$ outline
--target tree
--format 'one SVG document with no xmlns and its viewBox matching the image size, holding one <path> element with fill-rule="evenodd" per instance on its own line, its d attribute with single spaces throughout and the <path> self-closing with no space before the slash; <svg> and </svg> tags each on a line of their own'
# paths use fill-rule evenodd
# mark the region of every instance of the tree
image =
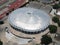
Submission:
<svg viewBox="0 0 60 45">
<path fill-rule="evenodd" d="M 10 15 L 8 14 L 10 13 L 6 13 L 6 16 Z"/>
<path fill-rule="evenodd" d="M 49 29 L 51 34 L 55 34 L 54 37 L 55 38 L 56 38 L 57 26 L 53 25 L 49 25 Z M 53 44 L 55 44 L 54 41 Z"/>
<path fill-rule="evenodd" d="M 28 0 L 31 1 L 36 1 L 34 0 Z"/>
<path fill-rule="evenodd" d="M 60 28 L 60 22 L 59 20 L 58 25 Z"/>
<path fill-rule="evenodd" d="M 57 31 L 57 26 L 53 25 L 49 25 L 49 29 L 50 33 L 56 33 Z"/>
<path fill-rule="evenodd" d="M 0 39 L 0 45 L 3 45 L 3 43 Z"/>
<path fill-rule="evenodd" d="M 47 35 L 43 35 L 41 39 L 41 44 L 43 44 L 47 45 L 51 43 L 52 43 L 52 38 L 51 37 Z"/>
<path fill-rule="evenodd" d="M 2 21 L 0 21 L 0 25 L 4 24 L 4 22 Z"/>
<path fill-rule="evenodd" d="M 57 23 L 59 22 L 59 18 L 55 16 L 52 18 L 52 22 L 53 20 L 56 24 Z"/>
<path fill-rule="evenodd" d="M 58 1 L 60 0 L 55 0 Z"/>
<path fill-rule="evenodd" d="M 54 6 L 53 4 L 53 9 L 59 9 L 60 8 L 60 4 L 55 4 Z"/>
</svg>

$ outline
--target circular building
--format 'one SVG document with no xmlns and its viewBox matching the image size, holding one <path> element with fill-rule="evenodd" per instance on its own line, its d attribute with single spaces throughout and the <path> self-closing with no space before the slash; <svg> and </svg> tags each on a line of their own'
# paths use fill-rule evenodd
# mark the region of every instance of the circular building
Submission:
<svg viewBox="0 0 60 45">
<path fill-rule="evenodd" d="M 24 7 L 25 8 L 21 8 L 14 11 L 9 15 L 8 19 L 9 23 L 13 29 L 14 28 L 17 32 L 18 31 L 25 33 L 32 34 L 38 33 L 42 31 L 46 31 L 45 30 L 48 26 L 50 22 L 50 18 L 47 13 L 44 12 L 44 11 L 32 8 L 28 8 Z"/>
</svg>

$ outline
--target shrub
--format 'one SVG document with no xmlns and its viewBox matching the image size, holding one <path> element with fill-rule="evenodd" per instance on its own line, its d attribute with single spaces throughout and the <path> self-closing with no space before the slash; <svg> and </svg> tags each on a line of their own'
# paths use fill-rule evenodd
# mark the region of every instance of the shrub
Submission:
<svg viewBox="0 0 60 45">
<path fill-rule="evenodd" d="M 55 17 L 52 18 L 52 22 L 53 20 L 56 24 L 57 23 L 59 22 L 59 18 L 55 16 Z"/>
<path fill-rule="evenodd" d="M 57 31 L 57 26 L 53 25 L 49 25 L 49 29 L 50 33 L 56 33 Z"/>
</svg>

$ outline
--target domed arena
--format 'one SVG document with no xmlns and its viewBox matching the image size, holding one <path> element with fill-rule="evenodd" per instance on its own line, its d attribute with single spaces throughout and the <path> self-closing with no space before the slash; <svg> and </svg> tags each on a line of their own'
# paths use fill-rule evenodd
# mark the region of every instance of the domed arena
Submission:
<svg viewBox="0 0 60 45">
<path fill-rule="evenodd" d="M 49 24 L 50 20 L 50 18 L 48 14 L 41 10 L 36 9 L 28 7 L 29 8 L 23 7 L 25 8 L 21 8 L 17 9 L 10 14 L 8 18 L 8 21 L 12 28 L 13 28 L 17 31 L 18 31 L 29 34 L 34 34 L 39 33 L 45 31 Z"/>
<path fill-rule="evenodd" d="M 60 4 L 60 1 L 58 0 L 1 0 L 0 3 L 0 38 L 4 45 L 47 45 L 45 44 L 49 45 L 53 45 L 52 41 L 53 43 L 53 40 L 55 40 L 57 44 L 56 45 L 60 44 L 59 41 L 60 41 L 59 37 L 60 31 L 60 9 L 57 9 L 57 10 L 54 8 L 52 7 L 56 4 Z M 54 34 L 57 33 L 56 35 Z M 55 19 L 56 17 L 57 19 Z M 56 20 L 56 22 L 54 21 Z"/>
</svg>

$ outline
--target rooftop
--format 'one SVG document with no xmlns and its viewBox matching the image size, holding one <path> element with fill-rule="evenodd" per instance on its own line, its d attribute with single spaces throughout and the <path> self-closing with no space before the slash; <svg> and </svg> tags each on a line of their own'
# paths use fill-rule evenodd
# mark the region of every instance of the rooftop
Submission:
<svg viewBox="0 0 60 45">
<path fill-rule="evenodd" d="M 26 29 L 23 31 L 28 31 L 32 32 L 39 31 L 43 30 L 48 27 L 50 20 L 50 18 L 47 13 L 44 12 L 44 11 L 32 8 L 27 7 L 29 8 L 23 7 L 25 8 L 21 8 L 14 11 L 9 15 L 8 20 L 11 25 L 16 28 L 21 29 Z"/>
</svg>

